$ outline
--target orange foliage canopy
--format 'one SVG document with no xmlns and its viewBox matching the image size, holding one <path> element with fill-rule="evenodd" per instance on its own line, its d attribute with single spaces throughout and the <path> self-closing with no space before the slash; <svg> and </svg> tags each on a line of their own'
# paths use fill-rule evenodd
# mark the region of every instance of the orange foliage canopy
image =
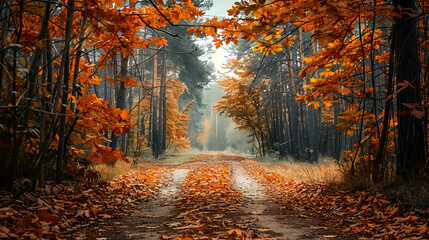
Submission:
<svg viewBox="0 0 429 240">
<path fill-rule="evenodd" d="M 189 29 L 190 33 L 197 35 L 205 34 L 213 37 L 216 47 L 232 42 L 237 43 L 239 38 L 256 42 L 252 50 L 267 55 L 281 52 L 283 48 L 292 45 L 299 28 L 311 33 L 314 44 L 312 57 L 303 58 L 304 53 L 299 57 L 304 63 L 299 74 L 304 82 L 304 93 L 296 96 L 296 100 L 305 101 L 316 108 L 322 105 L 329 107 L 340 97 L 350 96 L 358 99 L 376 95 L 374 88 L 368 86 L 364 75 L 373 74 L 374 68 L 365 63 L 379 61 L 381 68 L 385 67 L 390 55 L 380 47 L 387 40 L 386 31 L 382 31 L 380 26 L 391 26 L 395 17 L 400 17 L 400 9 L 395 10 L 391 4 L 385 1 L 335 0 L 331 1 L 317 0 L 304 0 L 294 1 L 288 0 L 272 1 L 260 0 L 252 1 L 244 0 L 236 3 L 228 12 L 230 17 L 220 21 L 216 18 L 204 23 L 204 27 Z M 349 154 L 354 160 L 364 146 L 369 146 L 367 151 L 374 154 L 377 150 L 378 140 L 382 127 L 381 120 L 385 115 L 357 109 L 352 106 L 347 111 L 341 115 L 338 129 L 345 130 L 345 134 L 350 136 L 356 134 L 358 129 L 357 122 L 363 121 L 364 135 L 361 142 L 355 145 L 356 152 Z M 238 93 L 244 88 L 240 85 L 233 86 L 233 81 L 226 80 L 222 83 L 227 93 L 216 108 L 222 112 L 250 113 L 253 108 L 246 102 L 240 102 L 240 99 L 234 99 L 233 92 Z M 391 149 L 394 145 L 389 145 L 386 149 Z M 249 116 L 258 117 L 255 113 Z M 248 121 L 252 118 L 242 118 Z M 236 117 L 235 122 L 240 124 Z M 390 141 L 394 136 L 389 136 Z M 370 26 L 363 25 L 369 23 Z"/>
<path fill-rule="evenodd" d="M 189 116 L 189 112 L 194 104 L 194 100 L 185 105 L 182 111 L 179 111 L 177 103 L 180 95 L 185 91 L 186 87 L 184 84 L 176 80 L 172 79 L 167 84 L 167 138 L 169 142 L 169 146 L 174 148 L 181 149 L 189 148 L 190 140 L 186 138 L 187 134 L 187 126 L 190 119 Z"/>
<path fill-rule="evenodd" d="M 165 27 L 169 24 L 176 24 L 183 20 L 191 21 L 204 14 L 194 4 L 191 0 L 176 2 L 166 5 L 164 1 L 158 0 L 151 4 L 144 5 L 134 0 L 129 1 L 117 0 L 89 0 L 85 1 L 75 1 L 73 16 L 72 39 L 69 45 L 71 56 L 69 68 L 71 77 L 69 83 L 79 87 L 83 94 L 77 100 L 73 90 L 69 89 L 69 102 L 60 104 L 68 105 L 67 120 L 70 125 L 74 124 L 75 131 L 70 135 L 71 145 L 91 144 L 93 153 L 88 159 L 92 161 L 109 162 L 126 159 L 121 151 L 104 146 L 106 139 L 103 134 L 108 130 L 117 135 L 128 132 L 133 123 L 129 121 L 131 116 L 128 111 L 117 108 L 93 94 L 92 86 L 99 85 L 102 81 L 123 82 L 126 87 L 134 87 L 139 84 L 133 77 L 111 76 L 104 79 L 98 74 L 98 69 L 104 69 L 107 63 L 118 55 L 122 57 L 133 56 L 135 49 L 139 49 L 151 47 L 156 48 L 166 46 L 168 42 L 164 36 L 156 35 L 145 38 L 141 37 L 142 28 L 160 29 Z M 21 25 L 11 31 L 11 39 L 5 39 L 5 49 L 17 42 L 17 36 L 20 36 L 19 43 L 25 58 L 22 63 L 26 68 L 37 45 L 41 50 L 47 47 L 47 40 L 37 41 L 41 28 L 41 18 L 45 11 L 45 3 L 32 1 L 13 1 L 11 5 L 11 13 L 23 20 Z M 170 102 L 169 119 L 175 119 L 176 124 L 169 124 L 169 135 L 172 140 L 171 144 L 183 148 L 190 144 L 184 138 L 186 134 L 186 124 L 189 119 L 186 112 L 179 113 L 174 103 Z M 49 37 L 60 41 L 66 38 L 64 28 L 67 18 L 68 8 L 61 4 L 52 12 L 49 21 Z M 75 60 L 82 57 L 90 49 L 98 49 L 100 53 L 97 63 L 89 63 L 87 59 Z M 26 86 L 22 76 L 17 76 L 15 80 L 19 78 L 17 98 L 22 98 L 25 93 Z M 45 85 L 40 85 L 39 92 L 50 98 L 52 94 Z M 175 86 L 172 88 L 181 90 L 173 90 L 169 92 L 173 99 L 178 100 L 177 91 L 183 91 L 183 87 Z M 62 72 L 54 72 L 54 81 L 61 81 Z M 34 101 L 33 107 L 41 109 L 41 102 Z M 55 66 L 63 64 L 57 56 L 54 60 Z M 58 146 L 55 138 L 52 147 Z M 60 50 L 64 48 L 65 44 L 61 43 Z M 22 15 L 16 14 L 22 11 Z"/>
<path fill-rule="evenodd" d="M 255 86 L 251 86 L 254 75 L 247 66 L 252 58 L 248 56 L 243 58 L 242 60 L 232 59 L 228 62 L 227 66 L 234 75 L 230 74 L 229 75 L 225 74 L 223 80 L 217 82 L 218 84 L 225 92 L 217 104 L 213 105 L 214 109 L 228 117 L 232 118 L 239 130 L 245 130 L 251 133 L 260 141 L 262 141 L 261 133 L 267 133 L 267 119 L 265 114 L 263 114 L 265 107 L 263 103 L 263 89 L 267 87 L 267 80 L 263 81 Z"/>
</svg>

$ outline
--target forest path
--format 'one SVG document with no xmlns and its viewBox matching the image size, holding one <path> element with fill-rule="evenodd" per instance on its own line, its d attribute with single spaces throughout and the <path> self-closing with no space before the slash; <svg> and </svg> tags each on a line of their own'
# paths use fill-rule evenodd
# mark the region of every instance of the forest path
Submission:
<svg viewBox="0 0 429 240">
<path fill-rule="evenodd" d="M 240 156 L 221 154 L 203 154 L 190 161 L 173 168 L 165 174 L 168 183 L 159 192 L 158 196 L 142 203 L 137 210 L 129 215 L 125 215 L 118 219 L 101 222 L 97 228 L 97 233 L 93 232 L 91 238 L 98 239 L 206 239 L 323 239 L 337 237 L 324 227 L 316 226 L 317 220 L 299 217 L 290 212 L 289 208 L 281 205 L 267 192 L 266 187 L 257 180 L 246 166 L 246 160 Z"/>
</svg>

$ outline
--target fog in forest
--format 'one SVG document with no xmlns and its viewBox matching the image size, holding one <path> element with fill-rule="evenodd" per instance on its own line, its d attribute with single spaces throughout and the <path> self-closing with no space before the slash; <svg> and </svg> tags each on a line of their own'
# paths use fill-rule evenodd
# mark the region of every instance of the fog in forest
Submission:
<svg viewBox="0 0 429 240">
<path fill-rule="evenodd" d="M 212 151 L 226 151 L 236 153 L 251 153 L 253 147 L 251 143 L 249 143 L 249 133 L 247 132 L 236 129 L 237 125 L 232 120 L 218 113 L 212 107 L 221 97 L 225 92 L 216 85 L 214 85 L 204 90 L 203 94 L 204 104 L 205 104 L 203 121 L 204 129 L 203 135 L 201 137 L 202 143 L 201 150 Z"/>
</svg>

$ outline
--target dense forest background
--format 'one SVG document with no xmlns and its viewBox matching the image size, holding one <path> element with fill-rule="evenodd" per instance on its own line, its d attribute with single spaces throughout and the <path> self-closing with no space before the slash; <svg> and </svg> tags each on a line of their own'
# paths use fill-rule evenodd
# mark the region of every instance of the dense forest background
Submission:
<svg viewBox="0 0 429 240">
<path fill-rule="evenodd" d="M 427 3 L 423 1 L 406 2 L 398 1 L 389 2 L 373 1 L 362 3 L 352 1 L 316 2 L 301 1 L 296 3 L 256 1 L 237 3 L 228 13 L 239 20 L 221 19 L 212 19 L 209 24 L 225 30 L 219 33 L 207 28 L 192 29 L 198 35 L 200 31 L 214 36 L 216 45 L 235 41 L 234 56 L 225 67 L 231 71 L 218 83 L 226 93 L 214 107 L 220 113 L 232 118 L 239 128 L 250 133 L 255 150 L 262 156 L 275 151 L 281 156 L 289 155 L 312 162 L 317 161 L 320 156 L 331 156 L 341 160 L 351 174 L 375 182 L 394 178 L 411 179 L 425 175 L 427 156 L 426 84 L 427 76 Z"/>
<path fill-rule="evenodd" d="M 119 160 L 129 161 L 127 157 L 149 152 L 157 158 L 167 151 L 179 151 L 190 147 L 209 150 L 237 149 L 261 156 L 276 154 L 281 157 L 291 156 L 302 161 L 316 162 L 321 155 L 337 158 L 348 174 L 373 182 L 396 179 L 412 180 L 427 176 L 428 142 L 428 60 L 429 54 L 428 1 L 354 1 L 264 1 L 238 1 L 228 12 L 229 16 L 224 18 L 203 18 L 204 11 L 212 5 L 212 1 L 109 1 L 15 1 L 1 1 L 0 94 L 0 156 L 1 186 L 11 190 L 15 178 L 24 176 L 32 178 L 32 187 L 43 186 L 45 179 L 55 177 L 56 182 L 75 177 L 81 166 L 93 162 L 113 164 Z M 209 36 L 216 47 L 231 43 L 229 61 L 224 67 L 229 71 L 221 75 L 215 84 L 213 64 L 201 57 L 210 49 L 196 41 Z M 216 103 L 207 98 L 205 105 L 203 94 L 205 87 L 211 98 L 221 97 Z"/>
</svg>

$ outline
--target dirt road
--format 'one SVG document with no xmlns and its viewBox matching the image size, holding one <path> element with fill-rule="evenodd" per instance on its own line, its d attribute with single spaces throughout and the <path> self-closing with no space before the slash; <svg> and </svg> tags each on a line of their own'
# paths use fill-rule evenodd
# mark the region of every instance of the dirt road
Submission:
<svg viewBox="0 0 429 240">
<path fill-rule="evenodd" d="M 267 190 L 267 184 L 263 184 L 257 179 L 248 166 L 249 161 L 239 156 L 220 154 L 205 154 L 197 157 L 190 161 L 170 169 L 165 173 L 166 183 L 159 191 L 157 197 L 142 203 L 134 213 L 122 216 L 118 219 L 102 221 L 87 237 L 95 239 L 234 239 L 330 239 L 338 237 L 327 227 L 323 226 L 321 222 L 310 215 L 295 214 L 290 206 L 276 202 L 275 198 Z"/>
</svg>

